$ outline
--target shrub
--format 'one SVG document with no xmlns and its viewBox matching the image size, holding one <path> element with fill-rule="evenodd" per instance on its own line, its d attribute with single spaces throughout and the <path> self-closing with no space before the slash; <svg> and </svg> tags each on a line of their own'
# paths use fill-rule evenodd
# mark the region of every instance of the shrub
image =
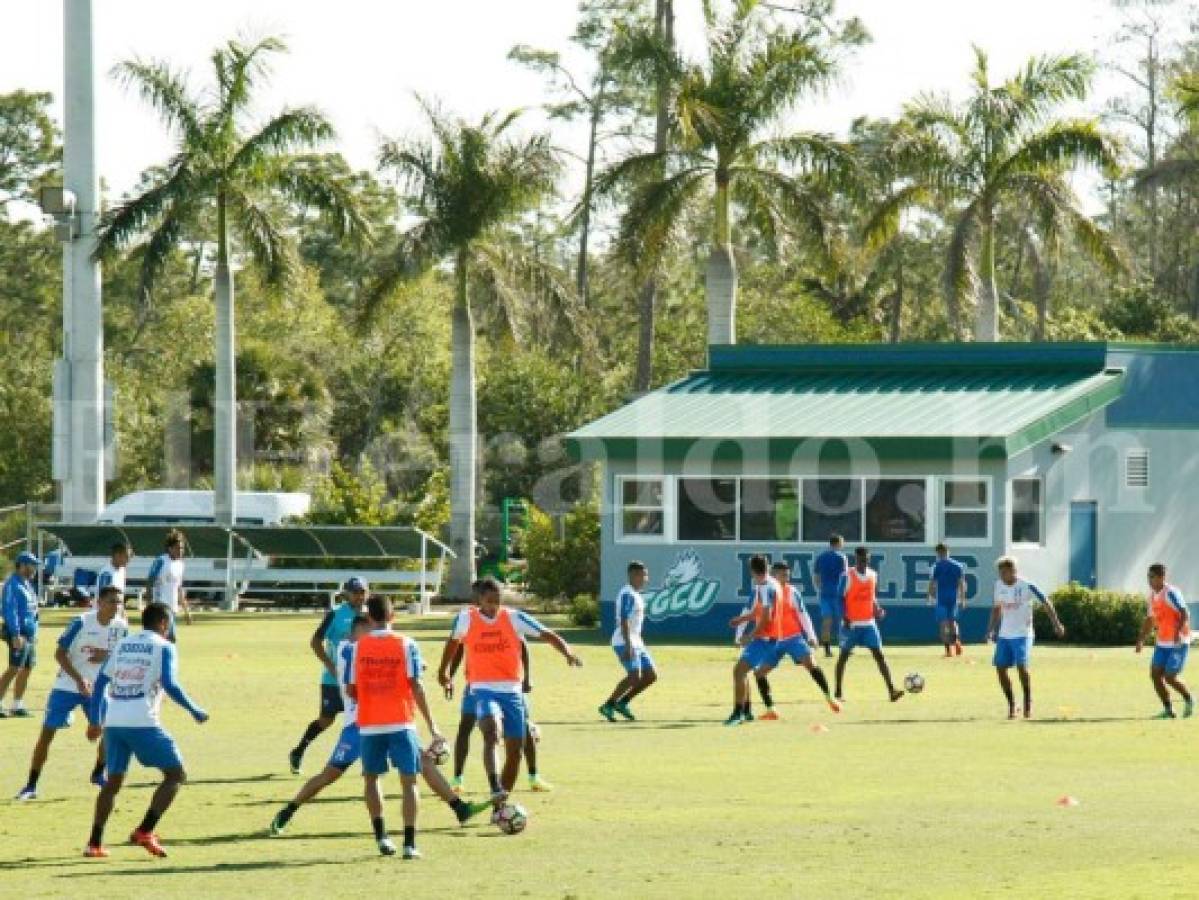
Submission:
<svg viewBox="0 0 1199 900">
<path fill-rule="evenodd" d="M 594 595 L 586 594 L 579 594 L 572 599 L 568 612 L 570 622 L 576 626 L 586 628 L 594 628 L 599 624 L 600 616 L 600 610 L 598 600 Z"/>
<path fill-rule="evenodd" d="M 562 537 L 552 518 L 537 507 L 530 505 L 524 539 L 529 589 L 541 598 L 568 597 L 583 593 L 599 594 L 599 552 L 600 532 L 598 506 L 595 501 L 577 504 L 562 520 Z"/>
<path fill-rule="evenodd" d="M 1050 597 L 1066 630 L 1066 639 L 1072 642 L 1105 646 L 1131 645 L 1135 643 L 1146 612 L 1146 600 L 1139 595 L 1113 591 L 1094 590 L 1072 583 L 1054 592 Z M 1046 612 L 1039 607 L 1036 616 L 1036 635 L 1048 637 L 1053 632 Z"/>
</svg>

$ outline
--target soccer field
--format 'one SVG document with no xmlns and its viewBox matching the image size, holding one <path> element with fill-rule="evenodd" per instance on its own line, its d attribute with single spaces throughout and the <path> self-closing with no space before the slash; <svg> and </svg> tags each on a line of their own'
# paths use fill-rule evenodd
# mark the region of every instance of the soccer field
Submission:
<svg viewBox="0 0 1199 900">
<path fill-rule="evenodd" d="M 557 791 L 516 797 L 532 814 L 528 831 L 505 838 L 486 822 L 459 830 L 443 804 L 428 796 L 420 814 L 422 862 L 378 857 L 354 771 L 297 815 L 286 837 L 265 835 L 272 814 L 304 781 L 287 770 L 286 753 L 316 709 L 317 665 L 306 646 L 316 617 L 204 616 L 180 636 L 182 682 L 213 719 L 201 727 L 166 700 L 164 720 L 183 748 L 191 779 L 159 828 L 171 857 L 161 861 L 120 842 L 142 816 L 155 776 L 135 767 L 109 826 L 110 860 L 83 860 L 94 791 L 86 782 L 92 754 L 79 724 L 56 739 L 35 804 L 0 801 L 0 896 L 366 896 L 370 891 L 412 892 L 414 896 L 778 896 L 1196 896 L 1198 825 L 1193 788 L 1199 775 L 1199 720 L 1150 721 L 1157 707 L 1147 676 L 1147 659 L 1127 651 L 1039 646 L 1034 652 L 1035 721 L 1009 723 L 985 647 L 971 646 L 962 660 L 941 660 L 938 647 L 901 647 L 889 651 L 897 675 L 917 669 L 928 677 L 927 691 L 891 705 L 870 659 L 855 656 L 846 678 L 847 710 L 837 717 L 825 710 L 809 677 L 793 668 L 773 676 L 783 721 L 725 729 L 733 648 L 708 646 L 652 647 L 663 679 L 634 707 L 644 720 L 610 725 L 594 713 L 619 671 L 610 650 L 592 634 L 564 633 L 579 644 L 586 667 L 571 671 L 547 646 L 534 649 L 534 710 L 543 730 L 541 770 Z M 0 787 L 9 798 L 21 787 L 40 719 L 0 721 Z M 52 645 L 65 618 L 49 617 L 28 699 L 39 714 L 53 674 Z M 439 618 L 413 629 L 432 670 L 448 621 Z M 441 698 L 431 670 L 426 680 L 441 729 L 452 736 L 458 709 Z M 322 767 L 336 736 L 331 728 L 309 751 L 306 774 Z M 471 754 L 467 788 L 486 787 L 477 754 Z M 402 825 L 398 800 L 390 800 L 387 821 L 394 834 Z M 1077 798 L 1078 806 L 1056 805 L 1064 794 Z"/>
</svg>

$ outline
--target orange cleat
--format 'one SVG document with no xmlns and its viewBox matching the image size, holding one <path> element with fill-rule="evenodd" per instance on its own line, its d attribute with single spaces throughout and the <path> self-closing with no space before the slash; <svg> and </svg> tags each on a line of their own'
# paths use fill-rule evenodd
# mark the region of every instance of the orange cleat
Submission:
<svg viewBox="0 0 1199 900">
<path fill-rule="evenodd" d="M 955 652 L 957 656 L 961 656 L 963 652 L 963 646 L 961 640 L 956 640 L 954 646 Z"/>
<path fill-rule="evenodd" d="M 781 718 L 777 712 L 772 709 L 769 709 L 757 718 L 762 721 L 779 721 Z"/>
<path fill-rule="evenodd" d="M 841 703 L 835 699 L 829 698 L 827 702 L 829 709 L 834 713 L 840 713 L 842 709 Z"/>
<path fill-rule="evenodd" d="M 139 830 L 134 830 L 130 836 L 130 842 L 146 849 L 151 855 L 162 858 L 168 856 L 161 844 L 158 834 L 143 832 Z"/>
<path fill-rule="evenodd" d="M 87 858 L 108 858 L 110 854 L 107 849 L 100 845 L 88 845 L 85 849 L 83 855 Z"/>
</svg>

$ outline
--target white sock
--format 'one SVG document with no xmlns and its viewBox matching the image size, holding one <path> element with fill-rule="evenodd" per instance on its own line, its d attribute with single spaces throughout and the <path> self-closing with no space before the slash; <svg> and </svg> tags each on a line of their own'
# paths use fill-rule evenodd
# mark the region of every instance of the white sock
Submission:
<svg viewBox="0 0 1199 900">
<path fill-rule="evenodd" d="M 25 708 L 23 699 L 14 699 L 11 709 L 13 711 L 21 710 Z"/>
</svg>

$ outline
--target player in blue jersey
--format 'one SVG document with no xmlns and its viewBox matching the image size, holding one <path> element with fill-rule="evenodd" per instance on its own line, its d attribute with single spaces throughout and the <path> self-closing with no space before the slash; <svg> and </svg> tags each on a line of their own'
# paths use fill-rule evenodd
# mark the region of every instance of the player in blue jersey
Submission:
<svg viewBox="0 0 1199 900">
<path fill-rule="evenodd" d="M 177 648 L 166 639 L 171 627 L 170 609 L 156 602 L 148 605 L 141 615 L 142 630 L 121 640 L 103 667 L 94 688 L 88 738 L 93 741 L 103 735 L 107 760 L 108 780 L 97 796 L 93 825 L 85 852 L 86 857 L 103 858 L 109 855 L 103 844 L 103 832 L 133 757 L 144 766 L 161 770 L 164 778 L 155 791 L 145 816 L 130 836 L 130 842 L 142 847 L 155 857 L 167 856 L 154 829 L 173 801 L 186 778 L 183 759 L 173 739 L 160 725 L 160 710 L 163 693 L 188 711 L 197 723 L 205 723 L 209 716 L 190 699 L 177 680 Z"/>
<path fill-rule="evenodd" d="M 343 587 L 346 600 L 326 614 L 310 640 L 311 650 L 323 666 L 320 682 L 320 703 L 318 717 L 309 723 L 299 742 L 289 753 L 289 765 L 293 774 L 300 774 L 304 754 L 309 745 L 332 724 L 344 706 L 338 679 L 335 658 L 338 646 L 350 636 L 354 619 L 363 614 L 369 588 L 365 580 L 356 576 L 347 580 Z"/>
<path fill-rule="evenodd" d="M 616 602 L 616 625 L 611 641 L 613 649 L 626 674 L 618 683 L 604 704 L 599 707 L 599 714 L 609 721 L 615 721 L 616 714 L 630 721 L 635 719 L 627 704 L 657 681 L 657 673 L 653 660 L 645 646 L 642 634 L 645 615 L 645 604 L 641 592 L 648 582 L 649 574 L 646 565 L 639 561 L 631 561 L 627 567 L 628 582 L 621 590 Z"/>
<path fill-rule="evenodd" d="M 959 611 L 966 607 L 966 566 L 950 556 L 947 544 L 940 543 L 935 547 L 936 559 L 931 569 L 928 590 L 929 605 L 935 607 L 938 626 L 946 657 L 962 654 L 963 650 L 958 624 Z"/>
<path fill-rule="evenodd" d="M 33 584 L 40 562 L 32 553 L 22 552 L 16 558 L 14 571 L 4 582 L 0 592 L 0 615 L 3 619 L 2 635 L 7 647 L 7 668 L 0 677 L 0 718 L 10 715 L 23 718 L 31 716 L 24 704 L 24 696 L 31 672 L 37 663 L 36 646 L 38 631 L 38 597 Z M 13 689 L 13 702 L 9 714 L 3 711 L 3 702 L 10 685 Z"/>
<path fill-rule="evenodd" d="M 767 662 L 773 647 L 773 640 L 769 637 L 768 632 L 780 590 L 778 583 L 769 575 L 767 559 L 761 555 L 754 555 L 749 564 L 753 585 L 753 596 L 749 610 L 731 620 L 730 627 L 737 629 L 746 624 L 750 629 L 738 639 L 743 649 L 733 670 L 734 692 L 734 706 L 731 714 L 724 724 L 728 727 L 754 721 L 750 706 L 749 675 Z"/>
<path fill-rule="evenodd" d="M 829 547 L 815 558 L 813 565 L 813 575 L 821 611 L 821 628 L 820 641 L 824 649 L 826 658 L 833 655 L 831 648 L 835 628 L 840 629 L 843 616 L 843 597 L 845 589 L 844 580 L 848 572 L 848 560 L 843 551 L 843 537 L 835 533 L 829 537 Z"/>
<path fill-rule="evenodd" d="M 118 642 L 127 635 L 127 625 L 123 613 L 123 598 L 120 590 L 110 585 L 100 590 L 96 609 L 74 618 L 58 639 L 55 657 L 60 669 L 47 701 L 44 722 L 33 752 L 26 785 L 15 798 L 21 802 L 37 799 L 37 785 L 51 745 L 58 731 L 71 725 L 75 708 L 82 708 L 89 714 L 92 689 L 101 668 Z M 102 787 L 104 783 L 104 750 L 100 746 L 91 776 L 92 783 Z"/>
</svg>

